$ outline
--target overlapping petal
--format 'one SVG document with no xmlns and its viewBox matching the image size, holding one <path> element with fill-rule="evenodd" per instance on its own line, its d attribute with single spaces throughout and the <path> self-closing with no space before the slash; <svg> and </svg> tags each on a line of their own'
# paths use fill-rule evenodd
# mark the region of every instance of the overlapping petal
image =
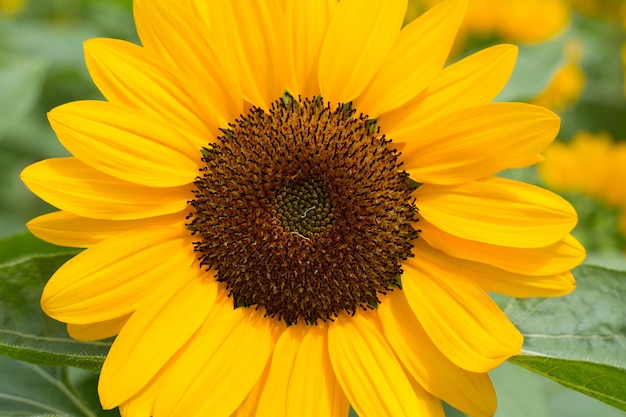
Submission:
<svg viewBox="0 0 626 417">
<path fill-rule="evenodd" d="M 156 188 L 147 187 L 115 178 L 92 168 L 76 158 L 54 158 L 41 161 L 26 167 L 19 176 L 31 191 L 50 204 L 62 210 L 87 218 L 114 220 L 133 220 L 176 213 L 185 210 L 191 195 L 190 189 L 186 187 Z"/>
<path fill-rule="evenodd" d="M 525 167 L 542 160 L 539 154 L 555 137 L 559 128 L 559 118 L 553 113 L 543 108 L 521 103 L 492 103 L 458 111 L 410 133 L 400 159 L 404 162 L 404 168 L 414 180 L 423 183 L 442 184 L 446 185 L 464 183 L 492 175 L 504 169 Z"/>
<path fill-rule="evenodd" d="M 321 48 L 332 13 L 338 4 L 337 0 L 326 0 L 324 1 L 309 1 L 301 2 L 287 1 L 283 6 L 285 14 L 291 49 L 293 55 L 294 75 L 295 86 L 286 86 L 293 96 L 314 97 L 320 94 L 317 76 L 319 57 Z"/>
<path fill-rule="evenodd" d="M 454 235 L 447 233 L 431 224 L 423 218 L 418 225 L 422 232 L 419 236 L 434 247 L 454 257 L 484 263 L 516 274 L 538 276 L 548 276 L 559 275 L 574 268 L 585 259 L 585 251 L 581 244 L 571 235 L 567 235 L 562 239 L 553 244 L 544 247 L 530 248 L 522 248 L 501 246 L 460 238 Z"/>
<path fill-rule="evenodd" d="M 87 324 L 115 319 L 133 312 L 152 291 L 166 276 L 172 288 L 184 282 L 184 270 L 189 269 L 195 258 L 190 236 L 182 229 L 157 227 L 129 231 L 104 241 L 82 252 L 67 262 L 52 276 L 44 289 L 41 302 L 44 311 L 50 316 L 60 321 L 78 324 Z"/>
<path fill-rule="evenodd" d="M 244 98 L 252 104 L 267 110 L 272 102 L 281 97 L 286 88 L 295 84 L 293 66 L 285 16 L 279 2 L 275 0 L 264 1 L 248 0 L 225 0 L 212 3 L 211 12 L 211 25 L 214 33 L 221 35 L 222 53 L 227 54 L 241 83 Z"/>
<path fill-rule="evenodd" d="M 496 398 L 494 389 L 487 374 L 467 372 L 454 364 L 440 351 L 436 348 L 411 310 L 404 295 L 401 291 L 393 291 L 386 297 L 378 307 L 378 311 L 385 336 L 404 366 L 416 380 L 422 386 L 431 394 L 442 399 L 451 405 L 469 415 L 476 417 L 488 417 L 494 414 L 496 407 Z"/>
<path fill-rule="evenodd" d="M 197 176 L 201 160 L 200 150 L 186 141 L 179 131 L 165 123 L 149 118 L 141 111 L 100 101 L 77 101 L 60 106 L 52 110 L 47 116 L 59 140 L 75 157 L 93 168 L 122 180 L 152 187 L 174 187 L 192 183 Z"/>
<path fill-rule="evenodd" d="M 353 316 L 341 315 L 329 325 L 328 338 L 328 348 L 331 363 L 341 387 L 357 413 L 364 416 L 408 416 L 419 415 L 423 409 L 408 379 L 390 346 L 381 333 L 375 319 L 375 313 L 366 314 L 358 312 Z"/>
<path fill-rule="evenodd" d="M 124 402 L 142 389 L 203 324 L 214 302 L 217 292 L 217 283 L 210 272 L 205 272 L 195 264 L 185 268 L 181 268 L 175 280 L 171 275 L 163 278 L 174 281 L 171 286 L 166 283 L 155 283 L 156 289 L 150 292 L 150 301 L 132 315 L 117 337 L 110 350 L 104 363 L 99 380 L 99 391 L 101 402 L 105 408 L 112 408 Z"/>
<path fill-rule="evenodd" d="M 406 142 L 416 139 L 413 132 L 460 110 L 489 103 L 498 95 L 508 80 L 515 65 L 517 54 L 517 47 L 510 45 L 498 45 L 477 52 L 447 67 L 439 73 L 426 90 L 406 105 L 384 114 L 379 117 L 379 125 L 383 133 L 398 142 Z"/>
<path fill-rule="evenodd" d="M 564 295 L 569 293 L 575 289 L 575 280 L 569 271 L 573 266 L 557 274 L 545 276 L 532 276 L 505 271 L 488 264 L 461 259 L 447 255 L 443 252 L 433 248 L 421 239 L 415 243 L 414 251 L 419 255 L 420 262 L 426 267 L 441 270 L 446 270 L 453 275 L 465 275 L 473 282 L 479 285 L 484 291 L 498 293 L 515 297 L 551 297 Z M 518 255 L 524 262 L 528 262 L 528 258 L 522 255 Z M 578 257 L 576 262 L 581 263 L 582 258 Z"/>
<path fill-rule="evenodd" d="M 371 118 L 375 118 L 384 113 L 402 106 L 418 95 L 422 90 L 426 88 L 440 71 L 446 61 L 467 6 L 467 0 L 449 0 L 433 7 L 402 29 L 391 51 L 369 85 L 355 101 L 356 107 Z"/>
<path fill-rule="evenodd" d="M 163 367 L 158 373 L 141 391 L 137 393 L 130 399 L 119 405 L 120 414 L 124 417 L 150 417 L 154 416 L 153 412 L 154 406 L 157 396 L 161 394 L 161 388 L 163 384 L 164 376 L 168 371 L 167 367 Z"/>
<path fill-rule="evenodd" d="M 349 102 L 361 94 L 385 61 L 398 36 L 407 6 L 407 0 L 342 0 L 333 14 L 321 50 L 319 60 L 319 85 L 323 98 L 333 104 Z"/>
<path fill-rule="evenodd" d="M 197 101 L 190 91 L 187 79 L 183 79 L 160 61 L 158 55 L 152 54 L 144 48 L 126 41 L 99 38 L 86 41 L 84 45 L 86 65 L 94 82 L 107 100 L 111 103 L 123 105 L 138 109 L 164 122 L 168 126 L 175 126 L 178 135 L 166 138 L 171 143 L 178 140 L 187 141 L 198 147 L 207 143 L 212 133 L 201 116 L 207 109 L 199 108 Z"/>
<path fill-rule="evenodd" d="M 235 411 L 230 417 L 248 417 L 256 414 L 257 408 L 268 377 L 271 365 L 271 361 L 268 362 L 264 370 L 251 390 L 246 397 Z"/>
<path fill-rule="evenodd" d="M 96 323 L 82 324 L 76 324 L 68 323 L 67 328 L 68 334 L 74 339 L 82 341 L 94 341 L 108 338 L 118 334 L 126 323 L 132 313 L 116 318 Z"/>
<path fill-rule="evenodd" d="M 404 273 L 402 279 L 403 291 L 412 310 L 430 338 L 440 351 L 456 365 L 471 372 L 484 373 L 494 368 L 510 357 L 520 353 L 523 337 L 483 289 L 473 283 L 464 275 L 456 275 L 446 269 L 441 270 L 431 265 L 425 265 L 412 258 L 403 263 Z"/>
<path fill-rule="evenodd" d="M 197 12 L 190 9 L 191 6 L 200 6 L 198 1 L 186 8 L 180 2 L 170 1 L 137 0 L 133 2 L 135 20 L 138 33 L 144 48 L 165 60 L 178 78 L 184 78 L 192 93 L 196 112 L 205 122 L 214 135 L 220 134 L 217 128 L 224 127 L 242 113 L 243 99 L 240 82 L 235 71 L 231 56 L 227 54 L 218 38 L 211 29 L 208 20 L 203 20 Z M 207 138 L 200 146 L 204 146 L 212 138 Z M 218 5 L 226 2 L 217 2 Z"/>
<path fill-rule="evenodd" d="M 256 417 L 287 417 L 296 415 L 304 417 L 316 417 L 320 416 L 335 417 L 344 417 L 348 414 L 349 404 L 347 399 L 343 393 L 334 374 L 327 351 L 327 326 L 323 324 L 305 328 L 301 326 L 291 326 L 282 333 L 275 347 L 270 371 L 261 396 L 256 413 Z"/>
<path fill-rule="evenodd" d="M 84 248 L 92 246 L 102 241 L 126 231 L 153 226 L 184 228 L 185 218 L 183 214 L 175 214 L 132 220 L 107 220 L 86 218 L 64 211 L 58 211 L 36 217 L 27 223 L 28 230 L 42 240 L 61 246 Z"/>
<path fill-rule="evenodd" d="M 418 188 L 415 194 L 422 217 L 445 232 L 464 239 L 497 245 L 521 248 L 534 248 L 547 246 L 558 242 L 573 229 L 577 221 L 576 213 L 571 205 L 561 197 L 544 189 L 527 184 L 507 179 L 493 177 L 453 187 L 440 186 L 428 184 Z"/>
<path fill-rule="evenodd" d="M 225 417 L 230 416 L 242 402 L 260 377 L 270 357 L 275 341 L 275 335 L 272 329 L 272 322 L 263 317 L 263 312 L 242 308 L 234 309 L 230 298 L 218 293 L 218 300 L 202 327 L 194 337 L 168 366 L 169 371 L 161 389 L 168 394 L 157 397 L 154 409 L 154 415 L 184 415 L 190 417 L 202 416 Z"/>
</svg>

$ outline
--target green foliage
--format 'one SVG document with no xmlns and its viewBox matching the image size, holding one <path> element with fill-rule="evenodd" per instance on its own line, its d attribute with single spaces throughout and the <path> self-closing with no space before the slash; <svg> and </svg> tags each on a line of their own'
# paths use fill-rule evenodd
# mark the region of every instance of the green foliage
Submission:
<svg viewBox="0 0 626 417">
<path fill-rule="evenodd" d="M 576 270 L 577 289 L 568 296 L 550 299 L 517 299 L 511 302 L 506 310 L 507 315 L 526 337 L 521 357 L 511 358 L 512 362 L 552 379 L 563 385 L 622 409 L 626 411 L 626 328 L 624 300 L 626 300 L 626 273 L 584 264 Z"/>
<path fill-rule="evenodd" d="M 16 121 L 22 120 L 36 105 L 40 95 L 45 79 L 46 69 L 46 62 L 40 58 L 34 57 L 27 57 L 16 55 L 5 54 L 0 56 L 0 91 L 2 91 L 2 100 L 0 100 L 0 137 L 2 137 Z"/>
<path fill-rule="evenodd" d="M 60 367 L 44 367 L 0 357 L 0 412 L 1 417 L 50 416 L 77 417 L 110 417 L 119 416 L 118 410 L 108 411 L 103 411 L 100 406 L 96 395 L 97 374 L 83 372 Z"/>
<path fill-rule="evenodd" d="M 569 33 L 549 41 L 537 44 L 525 45 L 520 45 L 517 63 L 513 73 L 508 83 L 496 99 L 496 101 L 522 101 L 530 99 L 536 96 L 546 88 L 557 70 L 563 65 L 564 59 L 563 53 L 564 45 L 570 37 Z"/>
<path fill-rule="evenodd" d="M 35 254 L 55 254 L 60 252 L 77 253 L 79 250 L 72 250 L 53 245 L 37 238 L 27 231 L 0 239 L 0 265 L 8 261 L 17 259 L 22 257 L 26 257 Z"/>
<path fill-rule="evenodd" d="M 510 359 L 511 362 L 554 380 L 567 387 L 578 391 L 618 408 L 626 411 L 626 369 L 582 361 L 558 359 L 549 357 L 524 355 Z"/>
<path fill-rule="evenodd" d="M 16 359 L 42 365 L 73 366 L 98 372 L 110 344 L 103 342 L 79 342 L 69 338 L 64 325 L 51 319 L 44 314 L 39 306 L 39 298 L 45 283 L 55 270 L 72 256 L 72 254 L 51 254 L 47 255 L 33 255 L 0 265 L 0 354 Z"/>
<path fill-rule="evenodd" d="M 64 325 L 46 316 L 39 306 L 39 299 L 44 285 L 56 269 L 77 252 L 41 242 L 26 232 L 0 240 L 0 370 L 0 417 L 47 416 L 80 417 L 119 417 L 118 410 L 103 411 L 98 400 L 96 387 L 99 370 L 109 346 L 108 342 L 82 343 L 69 338 Z M 32 256 L 33 251 L 41 253 Z"/>
<path fill-rule="evenodd" d="M 0 15 L 0 196 L 0 235 L 6 235 L 23 230 L 23 223 L 37 215 L 51 211 L 51 207 L 32 195 L 18 179 L 20 171 L 29 164 L 41 159 L 68 155 L 56 139 L 47 122 L 46 113 L 54 107 L 72 100 L 101 98 L 89 76 L 84 63 L 82 45 L 85 40 L 95 37 L 112 37 L 137 41 L 131 14 L 131 0 L 58 0 L 42 1 L 26 1 L 26 9 L 13 19 L 3 19 Z"/>
</svg>

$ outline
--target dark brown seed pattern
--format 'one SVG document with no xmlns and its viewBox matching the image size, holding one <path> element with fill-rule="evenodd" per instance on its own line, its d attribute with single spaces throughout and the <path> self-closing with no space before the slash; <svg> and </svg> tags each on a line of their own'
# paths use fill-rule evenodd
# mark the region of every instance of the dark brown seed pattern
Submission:
<svg viewBox="0 0 626 417">
<path fill-rule="evenodd" d="M 204 166 L 196 181 L 188 227 L 197 239 L 194 248 L 202 266 L 215 271 L 217 281 L 224 283 L 236 308 L 252 306 L 265 309 L 266 315 L 284 321 L 289 325 L 302 322 L 311 324 L 332 319 L 342 312 L 353 314 L 359 309 L 374 308 L 380 301 L 378 296 L 400 286 L 401 261 L 412 255 L 412 242 L 419 234 L 412 226 L 418 215 L 411 193 L 413 188 L 407 174 L 401 170 L 397 152 L 388 146 L 390 141 L 380 134 L 373 121 L 364 115 L 357 116 L 349 104 L 338 105 L 334 110 L 320 98 L 303 100 L 287 96 L 271 105 L 269 112 L 253 107 L 223 131 L 218 143 L 209 145 L 204 151 Z"/>
</svg>

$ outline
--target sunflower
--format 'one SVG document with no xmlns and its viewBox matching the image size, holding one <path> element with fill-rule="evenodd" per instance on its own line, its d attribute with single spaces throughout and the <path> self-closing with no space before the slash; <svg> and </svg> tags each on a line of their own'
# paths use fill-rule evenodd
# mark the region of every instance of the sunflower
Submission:
<svg viewBox="0 0 626 417">
<path fill-rule="evenodd" d="M 460 35 L 457 42 L 465 43 L 468 36 L 490 39 L 494 37 L 512 42 L 540 42 L 556 34 L 565 28 L 570 19 L 571 3 L 567 0 L 471 0 L 465 17 L 460 29 Z M 411 15 L 416 13 L 416 10 L 440 3 L 444 0 L 409 0 L 410 4 L 409 11 Z"/>
<path fill-rule="evenodd" d="M 5 15 L 9 15 L 9 16 L 17 14 L 23 9 L 24 5 L 24 0 L 0 0 L 0 16 Z"/>
<path fill-rule="evenodd" d="M 586 80 L 585 74 L 580 65 L 582 57 L 582 45 L 577 41 L 568 41 L 563 50 L 565 62 L 554 74 L 548 86 L 537 96 L 531 99 L 530 103 L 546 107 L 558 112 L 563 112 L 573 105 L 579 100 L 585 85 Z"/>
<path fill-rule="evenodd" d="M 590 242 L 585 242 L 587 248 L 597 246 L 599 250 L 614 246 L 623 247 L 626 234 L 626 193 L 623 186 L 626 176 L 626 143 L 613 140 L 611 135 L 605 132 L 592 133 L 580 130 L 568 143 L 555 142 L 544 152 L 546 160 L 537 169 L 543 183 L 552 190 L 562 193 L 572 200 L 575 206 L 580 208 L 582 227 L 586 224 L 593 232 L 585 234 Z M 584 175 L 578 172 L 581 166 L 586 167 Z M 602 234 L 597 231 L 603 229 Z"/>
<path fill-rule="evenodd" d="M 538 171 L 543 182 L 551 189 L 561 192 L 572 192 L 584 194 L 609 206 L 618 207 L 626 207 L 626 195 L 622 185 L 626 173 L 624 169 L 626 158 L 626 145 L 614 141 L 611 135 L 605 132 L 592 133 L 580 130 L 568 143 L 555 142 L 544 152 L 546 160 L 538 166 Z M 576 167 L 586 166 L 585 175 L 578 173 Z"/>
<path fill-rule="evenodd" d="M 443 68 L 466 8 L 466 0 L 451 0 L 434 7 L 402 29 L 407 0 L 203 1 L 136 0 L 133 8 L 142 47 L 120 40 L 94 39 L 85 44 L 86 67 L 107 101 L 79 101 L 60 106 L 49 113 L 50 124 L 72 157 L 43 160 L 24 169 L 22 179 L 34 193 L 61 210 L 32 220 L 27 226 L 36 236 L 59 245 L 87 248 L 56 271 L 45 288 L 41 305 L 48 315 L 67 324 L 70 336 L 83 341 L 116 336 L 100 373 L 99 392 L 104 409 L 119 406 L 123 416 L 347 416 L 350 404 L 360 416 L 443 415 L 441 399 L 472 416 L 492 416 L 497 401 L 487 372 L 521 350 L 523 337 L 486 293 L 490 291 L 516 296 L 556 296 L 570 292 L 575 286 L 569 270 L 581 262 L 585 250 L 569 235 L 577 215 L 565 200 L 540 188 L 493 176 L 502 169 L 528 166 L 542 159 L 539 153 L 551 142 L 559 129 L 559 118 L 544 108 L 518 103 L 491 103 L 509 78 L 517 56 L 514 45 L 494 46 Z"/>
</svg>

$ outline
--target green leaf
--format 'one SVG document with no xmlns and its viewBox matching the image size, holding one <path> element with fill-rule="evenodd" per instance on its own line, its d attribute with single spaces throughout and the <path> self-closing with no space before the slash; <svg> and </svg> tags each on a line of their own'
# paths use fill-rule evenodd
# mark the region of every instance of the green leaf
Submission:
<svg viewBox="0 0 626 417">
<path fill-rule="evenodd" d="M 624 301 L 626 297 L 626 272 L 614 271 L 595 266 L 583 265 L 574 271 L 578 288 L 568 296 L 549 299 L 514 299 L 506 310 L 507 315 L 526 337 L 521 355 L 510 360 L 516 364 L 548 377 L 570 388 L 581 392 L 626 411 L 626 322 L 624 318 Z"/>
<path fill-rule="evenodd" d="M 589 362 L 558 359 L 548 357 L 524 355 L 512 358 L 511 362 L 551 379 L 567 387 L 583 393 L 615 407 L 626 411 L 626 370 L 606 365 L 597 364 Z"/>
<path fill-rule="evenodd" d="M 44 367 L 0 357 L 0 412 L 1 417 L 47 416 L 98 417 L 110 417 L 119 416 L 118 410 L 104 411 L 100 407 L 96 394 L 97 374 L 81 372 L 77 370 L 59 367 Z"/>
<path fill-rule="evenodd" d="M 0 90 L 2 93 L 2 100 L 0 100 L 0 137 L 5 134 L 8 129 L 16 123 L 19 123 L 36 105 L 42 90 L 45 79 L 46 71 L 46 62 L 38 58 L 25 57 L 16 55 L 12 55 L 0 54 Z"/>
<path fill-rule="evenodd" d="M 57 253 L 62 252 L 73 253 L 77 253 L 79 250 L 73 251 L 67 248 L 60 247 L 46 242 L 37 238 L 29 232 L 26 231 L 0 239 L 0 264 L 22 257 L 35 254 Z"/>
<path fill-rule="evenodd" d="M 515 68 L 507 84 L 495 100 L 505 102 L 512 101 L 525 101 L 535 97 L 541 93 L 548 85 L 557 71 L 564 63 L 564 57 L 563 50 L 565 43 L 569 38 L 569 34 L 564 34 L 558 38 L 537 44 L 519 45 L 519 54 Z"/>
<path fill-rule="evenodd" d="M 54 271 L 74 254 L 60 254 L 34 255 L 0 265 L 0 354 L 13 358 L 37 364 L 46 365 L 73 366 L 93 371 L 99 370 L 110 345 L 108 342 L 81 342 L 71 339 L 67 334 L 65 325 L 49 318 L 41 310 L 39 301 L 44 285 Z"/>
</svg>

